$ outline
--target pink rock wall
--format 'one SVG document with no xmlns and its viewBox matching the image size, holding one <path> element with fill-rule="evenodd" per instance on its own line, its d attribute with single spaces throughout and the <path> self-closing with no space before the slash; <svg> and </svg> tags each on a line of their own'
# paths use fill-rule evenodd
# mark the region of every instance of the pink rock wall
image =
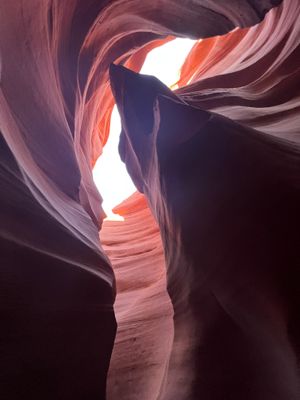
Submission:
<svg viewBox="0 0 300 400">
<path fill-rule="evenodd" d="M 166 274 L 163 250 L 158 227 L 153 218 L 144 198 L 141 194 L 136 193 L 114 210 L 124 217 L 124 221 L 104 221 L 102 232 L 100 236 L 103 246 L 113 265 L 116 278 L 118 294 L 115 305 L 116 318 L 118 322 L 118 329 L 113 351 L 108 380 L 108 398 L 136 399 L 143 398 L 156 400 L 163 389 L 164 377 L 167 372 L 173 337 L 173 309 L 168 295 L 166 291 Z"/>
<path fill-rule="evenodd" d="M 160 228 L 166 261 L 167 285 L 174 311 L 174 338 L 164 382 L 164 388 L 159 398 L 220 398 L 272 399 L 274 393 L 278 399 L 297 399 L 299 384 L 297 363 L 298 357 L 299 323 L 297 310 L 299 306 L 298 287 L 299 263 L 297 245 L 299 238 L 298 228 L 300 217 L 298 206 L 300 195 L 300 168 L 299 147 L 293 142 L 280 139 L 246 127 L 222 116 L 188 105 L 154 78 L 144 77 L 117 66 L 111 68 L 111 81 L 123 124 L 120 153 L 140 191 L 144 192 Z"/>
<path fill-rule="evenodd" d="M 183 69 L 179 85 L 187 83 L 191 78 L 191 84 L 178 90 L 175 96 L 154 79 L 141 77 L 125 69 L 113 67 L 111 73 L 114 94 L 121 114 L 123 128 L 120 145 L 120 154 L 137 186 L 146 196 L 160 227 L 166 259 L 167 285 L 174 309 L 174 339 L 163 391 L 158 398 L 207 398 L 286 399 L 297 399 L 299 395 L 299 380 L 297 364 L 299 359 L 299 323 L 296 310 L 299 306 L 299 258 L 297 253 L 299 214 L 298 208 L 300 168 L 298 138 L 299 126 L 297 73 L 300 64 L 296 55 L 299 44 L 298 24 L 299 4 L 286 2 L 279 9 L 271 11 L 260 25 L 243 31 L 237 30 L 222 37 L 204 40 L 194 47 Z M 239 122 L 238 124 L 218 114 L 222 114 Z M 224 40 L 225 50 L 219 54 Z M 272 31 L 281 32 L 273 38 Z M 202 111 L 215 110 L 217 114 Z M 210 68 L 215 69 L 210 77 Z"/>
<path fill-rule="evenodd" d="M 122 63 L 137 72 L 150 49 L 175 36 L 206 37 L 225 34 L 235 27 L 249 27 L 261 21 L 268 10 L 275 5 L 275 1 L 195 1 L 192 5 L 171 0 L 159 2 L 75 0 L 62 1 L 19 1 L 0 3 L 0 55 L 1 205 L 1 307 L 1 314 L 5 319 L 1 337 L 4 350 L 2 378 L 4 398 L 17 399 L 26 396 L 33 398 L 105 398 L 107 372 L 116 329 L 113 308 L 115 284 L 113 271 L 100 243 L 98 233 L 103 217 L 101 198 L 93 183 L 91 169 L 107 139 L 113 101 L 108 78 L 108 67 L 111 62 Z M 178 93 L 181 99 L 202 109 L 216 112 L 265 133 L 297 140 L 298 124 L 298 93 L 299 1 L 286 0 L 280 7 L 271 11 L 262 23 L 250 29 L 239 30 L 218 38 L 206 39 L 196 46 L 183 68 Z M 108 397 L 113 398 L 178 398 L 198 398 L 197 388 L 189 371 L 195 367 L 188 358 L 185 366 L 171 362 L 170 376 L 177 382 L 166 380 L 173 333 L 170 316 L 172 312 L 164 286 L 162 254 L 157 228 L 142 200 L 137 200 L 138 207 L 129 202 L 124 223 L 115 231 L 116 224 L 105 222 L 102 238 L 115 269 L 120 293 L 115 306 L 119 327 L 109 375 Z M 147 229 L 141 226 L 138 238 L 142 252 L 150 248 L 155 254 L 154 275 L 149 270 L 147 256 L 142 256 L 144 272 L 139 275 L 145 291 L 129 285 L 130 269 L 139 270 L 139 260 L 131 264 L 134 253 L 127 232 L 138 225 L 135 220 L 142 215 L 152 228 L 151 241 L 145 240 Z M 111 242 L 118 242 L 123 249 L 128 249 L 123 265 L 118 258 L 120 249 L 112 246 Z M 179 292 L 187 289 L 182 276 L 175 274 Z M 141 320 L 135 321 L 141 312 L 139 303 L 133 303 L 136 294 L 146 310 Z M 182 336 L 194 326 L 192 321 L 184 320 Z M 118 281 L 123 274 L 129 286 L 126 291 Z M 182 352 L 187 344 L 178 335 L 178 348 Z M 137 355 L 131 359 L 127 357 L 129 346 Z M 137 330 L 136 341 L 131 343 L 131 331 Z M 294 398 L 294 382 L 290 393 L 285 398 Z M 146 368 L 142 356 L 148 363 Z"/>
</svg>

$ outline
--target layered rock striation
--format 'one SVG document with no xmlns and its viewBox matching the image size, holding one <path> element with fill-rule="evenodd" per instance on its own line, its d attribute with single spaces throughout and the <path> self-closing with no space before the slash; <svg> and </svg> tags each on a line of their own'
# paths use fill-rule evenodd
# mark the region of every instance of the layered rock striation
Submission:
<svg viewBox="0 0 300 400">
<path fill-rule="evenodd" d="M 145 194 L 160 228 L 166 260 L 167 285 L 174 311 L 174 338 L 161 398 L 237 398 L 254 399 L 272 398 L 275 393 L 277 399 L 297 399 L 299 392 L 298 360 L 299 332 L 298 310 L 299 302 L 297 279 L 299 272 L 298 245 L 299 241 L 300 159 L 299 147 L 293 142 L 275 137 L 234 122 L 228 118 L 189 105 L 154 78 L 139 75 L 122 67 L 111 66 L 111 79 L 123 126 L 120 143 L 120 153 L 139 190 Z"/>
<path fill-rule="evenodd" d="M 1 386 L 4 398 L 17 399 L 24 397 L 54 399 L 110 398 L 179 399 L 208 398 L 297 399 L 298 385 L 297 267 L 299 174 L 299 117 L 299 1 L 285 0 L 278 8 L 279 1 L 195 1 L 190 3 L 165 0 L 160 2 L 75 0 L 61 1 L 28 0 L 0 3 L 0 128 L 1 134 L 0 189 L 1 307 Z M 120 151 L 139 190 L 145 193 L 156 221 L 152 218 L 143 195 L 136 195 L 117 210 L 125 216 L 125 222 L 104 222 L 100 244 L 99 233 L 104 215 L 99 194 L 92 180 L 92 168 L 108 137 L 110 116 L 114 102 L 107 69 L 113 61 L 138 72 L 149 50 L 177 36 L 204 39 L 196 44 L 183 67 L 176 94 L 147 77 L 145 96 L 139 104 L 140 92 L 129 86 L 122 95 L 118 94 L 124 86 L 124 74 L 139 80 L 143 92 L 145 79 L 121 69 L 114 93 L 122 110 L 124 95 L 128 97 L 123 122 Z M 117 287 L 118 294 L 115 309 L 118 325 L 115 345 L 116 324 L 113 306 Z M 108 390 L 106 383 L 109 364 Z"/>
</svg>

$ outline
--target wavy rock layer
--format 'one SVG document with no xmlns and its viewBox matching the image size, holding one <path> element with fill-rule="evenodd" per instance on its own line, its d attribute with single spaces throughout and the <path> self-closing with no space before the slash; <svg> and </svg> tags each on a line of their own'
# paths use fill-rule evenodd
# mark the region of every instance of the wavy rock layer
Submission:
<svg viewBox="0 0 300 400">
<path fill-rule="evenodd" d="M 6 319 L 0 334 L 4 350 L 2 374 L 3 398 L 16 399 L 23 397 L 53 399 L 105 398 L 107 372 L 116 329 L 113 308 L 115 286 L 112 268 L 99 242 L 98 232 L 104 215 L 101 206 L 101 198 L 92 180 L 92 167 L 107 139 L 113 100 L 108 80 L 108 65 L 115 60 L 138 72 L 148 51 L 175 36 L 206 37 L 225 34 L 236 27 L 244 28 L 257 24 L 278 1 L 195 1 L 191 3 L 166 0 L 160 2 L 75 0 L 62 1 L 18 0 L 0 3 L 0 109 L 1 153 L 0 171 L 1 253 L 1 314 Z M 204 60 L 200 42 L 188 60 L 194 65 L 183 70 L 181 86 L 191 79 L 192 85 L 181 89 L 180 97 L 207 110 L 212 110 L 265 132 L 284 137 L 297 137 L 297 78 L 298 64 L 297 1 L 287 0 L 278 10 L 270 12 L 263 23 L 245 31 L 244 39 L 239 40 L 237 31 L 221 38 L 207 39 L 216 45 Z M 171 350 L 172 329 L 169 318 L 171 312 L 163 286 L 162 251 L 159 247 L 155 251 L 155 274 L 146 273 L 148 262 L 146 257 L 143 270 L 145 292 L 138 290 L 139 297 L 147 309 L 144 318 L 148 333 L 141 338 L 144 322 L 139 323 L 139 335 L 134 348 L 139 355 L 143 346 L 165 346 L 160 354 L 150 351 L 146 358 L 149 362 L 147 379 L 139 370 L 140 378 L 128 371 L 132 362 L 127 359 L 129 340 L 122 341 L 122 331 L 129 337 L 140 311 L 132 302 L 136 291 L 134 286 L 121 292 L 115 306 L 120 326 L 111 366 L 109 397 L 132 398 L 142 391 L 146 399 L 174 395 L 168 387 L 165 393 L 163 374 L 166 370 Z M 133 257 L 127 228 L 136 226 L 134 213 L 150 218 L 147 208 L 129 205 L 122 239 L 108 222 L 102 235 L 118 274 L 130 277 L 130 264 L 135 271 L 140 263 Z M 179 367 L 172 360 L 170 376 L 178 377 L 174 389 L 186 378 L 178 393 L 179 398 L 187 398 L 196 387 L 188 373 L 190 365 L 187 359 L 187 364 Z M 145 243 L 141 230 L 141 249 L 153 249 L 153 244 L 160 243 L 154 221 L 148 224 L 153 227 L 151 243 Z M 119 249 L 110 247 L 111 237 L 129 251 L 122 266 L 117 259 Z M 148 334 L 154 330 L 153 314 L 164 333 Z M 182 275 L 177 273 L 178 291 L 185 291 Z M 230 47 L 220 56 L 216 48 L 228 42 Z M 134 310 L 127 319 L 125 308 L 127 303 Z M 144 366 L 142 360 L 132 360 L 141 370 Z M 157 299 L 162 299 L 163 308 L 156 310 Z M 129 387 L 129 379 L 139 385 Z M 152 294 L 156 298 L 150 311 Z M 193 327 L 192 319 L 186 326 Z M 161 216 L 155 213 L 159 223 Z M 225 71 L 227 75 L 217 78 Z"/>
<path fill-rule="evenodd" d="M 300 39 L 300 32 L 299 19 L 300 5 L 298 1 L 287 0 L 279 7 L 271 11 L 261 23 L 249 29 L 238 29 L 221 37 L 216 37 L 201 41 L 194 46 L 182 69 L 178 85 L 183 87 L 176 92 L 185 100 L 205 110 L 212 110 L 247 126 L 252 127 L 269 134 L 299 142 L 299 130 L 300 124 L 297 115 L 299 111 L 299 93 L 298 84 L 300 77 L 299 67 Z"/>
<path fill-rule="evenodd" d="M 108 398 L 115 399 L 157 399 L 162 389 L 165 374 L 168 369 L 168 361 L 173 339 L 173 309 L 166 291 L 166 282 L 164 256 L 158 227 L 153 218 L 144 198 L 141 194 L 136 193 L 114 210 L 124 218 L 124 222 L 104 221 L 101 239 L 103 246 L 113 265 L 116 278 L 118 295 L 115 305 L 116 318 L 118 322 L 118 330 L 111 361 L 108 383 Z"/>
<path fill-rule="evenodd" d="M 298 362 L 299 336 L 297 273 L 299 269 L 298 249 L 300 213 L 298 207 L 300 199 L 300 148 L 292 142 L 274 137 L 236 123 L 225 117 L 190 106 L 155 79 L 138 75 L 122 67 L 111 66 L 111 77 L 114 92 L 122 120 L 123 130 L 121 136 L 120 154 L 140 191 L 144 192 L 160 227 L 165 252 L 168 290 L 174 309 L 174 338 L 162 399 L 208 397 L 217 399 L 227 397 L 234 399 L 272 399 L 275 392 L 278 399 L 297 399 L 299 392 Z"/>
<path fill-rule="evenodd" d="M 204 40 L 195 46 L 183 69 L 179 84 L 192 83 L 174 94 L 153 78 L 139 76 L 121 67 L 111 67 L 111 74 L 114 93 L 122 119 L 123 127 L 120 144 L 120 154 L 139 190 L 145 194 L 160 227 L 166 259 L 167 283 L 174 310 L 174 338 L 161 398 L 209 398 L 282 399 L 299 397 L 299 342 L 300 332 L 297 311 L 299 307 L 299 259 L 297 248 L 300 241 L 298 230 L 300 215 L 298 208 L 300 193 L 300 164 L 298 104 L 299 60 L 297 53 L 299 46 L 299 3 L 285 2 L 281 8 L 269 14 L 261 25 L 244 31 L 235 31 L 223 37 Z M 209 68 L 218 68 L 216 57 L 220 57 L 219 75 L 224 62 L 225 70 L 222 75 L 209 77 Z M 223 39 L 229 53 L 218 55 Z M 268 37 L 276 28 L 280 27 L 280 35 Z M 233 68 L 232 63 L 238 51 L 242 53 Z M 211 54 L 204 54 L 207 46 Z M 220 114 L 236 119 L 238 123 Z M 206 110 L 216 110 L 219 115 Z"/>
</svg>

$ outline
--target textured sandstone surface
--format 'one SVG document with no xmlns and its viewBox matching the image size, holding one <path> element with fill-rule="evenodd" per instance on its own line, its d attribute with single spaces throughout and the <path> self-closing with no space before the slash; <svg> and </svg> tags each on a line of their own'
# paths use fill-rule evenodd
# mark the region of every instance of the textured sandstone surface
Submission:
<svg viewBox="0 0 300 400">
<path fill-rule="evenodd" d="M 113 351 L 108 380 L 108 398 L 115 399 L 157 399 L 163 388 L 164 376 L 168 369 L 168 362 L 173 340 L 173 309 L 168 295 L 166 291 L 166 275 L 163 250 L 158 228 L 143 196 L 137 192 L 114 210 L 124 217 L 124 221 L 104 221 L 101 236 L 103 247 L 113 264 L 116 277 L 118 295 L 115 305 L 116 318 L 118 322 L 118 329 Z M 127 244 L 130 237 L 130 245 Z"/>
<path fill-rule="evenodd" d="M 298 361 L 299 331 L 299 290 L 296 282 L 299 274 L 298 245 L 299 241 L 300 161 L 299 147 L 293 142 L 276 138 L 232 121 L 225 117 L 189 105 L 154 78 L 139 75 L 122 67 L 112 66 L 110 71 L 113 90 L 121 116 L 123 129 L 121 134 L 120 154 L 138 187 L 147 197 L 160 228 L 166 259 L 167 285 L 174 310 L 174 339 L 163 391 L 160 398 L 192 398 L 271 399 L 275 393 L 277 399 L 298 399 L 299 390 Z"/>
<path fill-rule="evenodd" d="M 0 280 L 2 329 L 0 334 L 1 358 L 1 398 L 85 399 L 116 399 L 195 399 L 202 395 L 206 398 L 281 399 L 297 399 L 296 361 L 299 336 L 297 329 L 297 267 L 299 240 L 299 148 L 285 140 L 299 141 L 299 0 L 287 0 L 269 12 L 279 1 L 219 1 L 201 0 L 190 2 L 167 0 L 149 2 L 119 0 L 115 1 L 83 0 L 18 0 L 0 2 L 0 237 L 1 271 Z M 111 63 L 122 64 L 138 73 L 149 50 L 177 36 L 206 38 L 194 47 L 183 68 L 176 96 L 163 87 L 163 95 L 155 103 L 155 128 L 163 127 L 166 134 L 159 144 L 160 156 L 151 136 L 151 124 L 146 148 L 143 136 L 136 136 L 137 152 L 127 151 L 126 163 L 139 189 L 145 192 L 157 223 L 153 219 L 143 196 L 137 194 L 118 208 L 125 222 L 104 222 L 100 242 L 99 233 L 104 215 L 101 206 L 101 197 L 92 181 L 92 168 L 108 137 L 111 111 L 114 103 L 107 70 Z M 211 133 L 204 156 L 196 155 L 199 126 Z M 150 95 L 144 103 L 147 119 L 159 86 L 150 82 Z M 196 183 L 201 177 L 207 182 L 205 196 Z M 214 173 L 229 182 L 228 186 L 215 184 Z M 122 133 L 121 155 L 128 144 Z M 158 179 L 161 164 L 163 179 Z"/>
</svg>

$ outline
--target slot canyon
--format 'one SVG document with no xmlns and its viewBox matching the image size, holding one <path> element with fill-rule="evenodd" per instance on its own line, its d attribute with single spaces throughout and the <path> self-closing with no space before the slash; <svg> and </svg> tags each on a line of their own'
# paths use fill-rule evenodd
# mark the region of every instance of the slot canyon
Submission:
<svg viewBox="0 0 300 400">
<path fill-rule="evenodd" d="M 300 394 L 300 48 L 300 0 L 10 0 L 0 0 L 0 298 L 0 395 L 3 400 L 35 399 L 55 400 L 300 400 Z M 93 169 L 109 138 L 112 110 L 116 103 L 121 117 L 119 154 L 138 190 L 113 209 L 123 220 L 105 220 L 101 194 L 93 179 Z M 139 73 L 149 52 L 177 38 L 188 38 L 196 40 L 182 66 L 176 87 L 171 89 L 154 77 Z"/>
</svg>

